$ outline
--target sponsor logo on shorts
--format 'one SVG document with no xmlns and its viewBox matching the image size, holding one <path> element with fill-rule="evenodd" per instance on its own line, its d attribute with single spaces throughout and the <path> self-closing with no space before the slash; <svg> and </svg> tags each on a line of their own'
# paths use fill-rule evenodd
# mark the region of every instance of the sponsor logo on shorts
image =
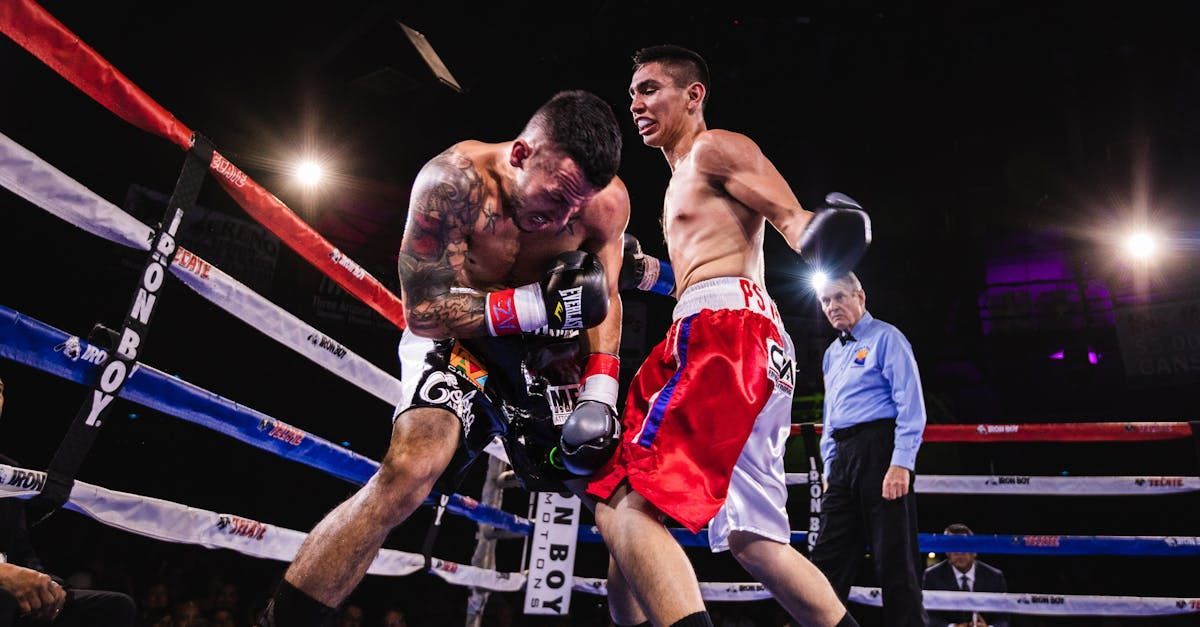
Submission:
<svg viewBox="0 0 1200 627">
<path fill-rule="evenodd" d="M 793 394 L 795 382 L 795 371 L 794 362 L 785 349 L 769 337 L 766 341 L 768 353 L 768 363 L 767 367 L 769 379 L 773 381 L 778 389 L 787 394 Z"/>
<path fill-rule="evenodd" d="M 268 526 L 260 522 L 235 516 L 220 513 L 217 524 L 217 529 L 234 536 L 243 537 L 259 541 L 263 540 L 268 528 Z"/>
<path fill-rule="evenodd" d="M 853 360 L 854 365 L 863 366 L 870 352 L 870 347 L 863 347 L 858 349 L 854 355 Z"/>
<path fill-rule="evenodd" d="M 308 335 L 307 339 L 311 344 L 329 352 L 340 359 L 344 358 L 348 352 L 346 348 L 323 334 L 317 333 Z"/>
<path fill-rule="evenodd" d="M 432 405 L 442 405 L 458 416 L 463 426 L 464 434 L 468 434 L 474 420 L 472 405 L 472 400 L 478 390 L 470 390 L 464 393 L 457 385 L 458 381 L 457 377 L 451 373 L 435 371 L 427 376 L 418 393 L 422 400 Z"/>
<path fill-rule="evenodd" d="M 461 376 L 469 381 L 480 391 L 484 390 L 488 379 L 488 371 L 483 367 L 482 363 L 459 342 L 455 342 L 449 358 L 449 367 Z"/>
<path fill-rule="evenodd" d="M 558 290 L 559 296 L 559 302 L 555 309 L 555 316 L 561 323 L 561 329 L 583 329 L 582 316 L 582 287 L 575 287 L 564 290 Z"/>
<path fill-rule="evenodd" d="M 559 386 L 547 386 L 546 391 L 546 398 L 552 412 L 554 425 L 558 426 L 563 424 L 573 411 L 579 391 L 579 383 Z"/>
</svg>

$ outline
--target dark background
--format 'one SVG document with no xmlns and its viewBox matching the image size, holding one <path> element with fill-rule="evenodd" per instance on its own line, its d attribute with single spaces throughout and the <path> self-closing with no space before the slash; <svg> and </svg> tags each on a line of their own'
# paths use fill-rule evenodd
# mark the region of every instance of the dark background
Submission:
<svg viewBox="0 0 1200 627">
<path fill-rule="evenodd" d="M 1161 333 L 1182 345 L 1149 371 L 1129 359 L 1154 332 L 1118 334 L 1122 313 L 1148 307 L 1196 310 L 1200 187 L 1200 54 L 1193 29 L 1200 12 L 1192 3 L 793 3 L 768 11 L 743 2 L 713 8 L 678 2 L 510 3 L 479 7 L 434 3 L 161 3 L 115 0 L 101 3 L 45 2 L 46 8 L 154 98 L 396 291 L 395 261 L 412 178 L 426 160 L 457 140 L 511 140 L 536 107 L 561 88 L 587 88 L 611 102 L 626 130 L 622 169 L 634 206 L 630 227 L 650 253 L 661 255 L 660 205 L 669 172 L 659 152 L 643 147 L 626 115 L 631 52 L 664 41 L 692 47 L 707 57 L 713 76 L 708 124 L 754 137 L 809 208 L 831 189 L 850 193 L 873 213 L 875 242 L 860 272 L 871 312 L 905 331 L 920 361 L 931 423 L 1194 420 L 1200 393 L 1200 325 L 1182 315 Z M 169 281 L 142 361 L 377 459 L 386 447 L 389 407 L 258 334 L 179 285 Z M 306 530 L 354 487 L 241 446 L 213 433 L 129 404 L 118 404 L 80 476 L 84 481 Z M 168 195 L 183 161 L 177 148 L 123 123 L 5 38 L 0 44 L 6 94 L 0 100 L 0 131 L 107 199 L 152 224 L 160 214 L 143 190 Z M 117 326 L 132 294 L 141 257 L 75 230 L 6 191 L 0 193 L 0 303 L 80 336 L 97 320 Z M 930 495 L 921 498 L 921 531 L 933 533 L 958 520 L 983 533 L 1200 535 L 1196 496 L 1077 499 Z M 1197 474 L 1194 442 L 1152 444 L 925 445 L 918 470 L 932 474 Z M 218 265 L 393 374 L 398 331 L 334 287 L 287 249 L 247 224 L 248 239 L 265 244 L 273 265 L 236 259 Z M 1013 592 L 1197 596 L 1197 559 L 983 557 L 1006 571 Z M 217 561 L 257 582 L 279 574 L 281 565 L 130 538 L 64 512 L 36 532 L 52 566 L 68 571 L 89 557 L 181 565 Z M 0 371 L 9 388 L 0 448 L 30 467 L 44 468 L 83 397 L 83 389 L 7 362 Z M 768 238 L 767 280 L 798 346 L 797 421 L 820 418 L 820 354 L 833 335 L 811 296 L 803 263 L 774 235 Z M 422 574 L 398 580 L 368 579 L 365 599 L 394 598 L 433 624 L 462 606 L 463 592 Z M 657 340 L 669 321 L 670 303 L 656 297 L 630 295 L 630 326 L 646 332 L 622 348 L 627 368 Z M 463 87 L 463 95 L 438 84 L 394 23 L 395 18 L 424 33 Z M 1119 239 L 1136 224 L 1151 224 L 1167 239 L 1158 262 L 1140 266 L 1123 259 Z M 290 180 L 290 166 L 300 154 L 319 154 L 335 177 L 317 192 L 306 192 Z M 216 260 L 230 241 L 206 221 L 182 233 L 182 244 Z M 456 520 L 442 536 L 438 555 L 469 560 L 473 524 Z M 732 560 L 694 553 L 700 577 L 711 582 L 745 578 Z M 422 511 L 398 530 L 389 546 L 416 550 L 430 515 Z M 211 183 L 200 203 L 214 214 L 250 220 Z M 587 549 L 576 572 L 602 577 L 601 553 Z M 1097 624 L 1099 620 L 1027 619 L 1026 624 Z M 502 550 L 501 568 L 517 569 L 517 547 Z M 797 491 L 794 520 L 806 521 L 807 504 Z M 1178 619 L 1112 622 L 1108 624 L 1189 624 Z M 805 455 L 794 449 L 789 470 L 803 470 Z M 521 511 L 524 495 L 511 495 L 509 509 Z"/>
</svg>

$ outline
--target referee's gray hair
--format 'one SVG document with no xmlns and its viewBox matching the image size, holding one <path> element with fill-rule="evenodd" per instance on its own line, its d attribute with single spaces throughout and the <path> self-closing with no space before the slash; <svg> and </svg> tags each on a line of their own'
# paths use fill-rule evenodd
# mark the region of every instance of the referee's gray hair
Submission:
<svg viewBox="0 0 1200 627">
<path fill-rule="evenodd" d="M 851 291 L 863 291 L 862 286 L 857 276 L 852 271 L 837 277 L 831 277 L 828 281 L 828 285 L 838 285 Z"/>
</svg>

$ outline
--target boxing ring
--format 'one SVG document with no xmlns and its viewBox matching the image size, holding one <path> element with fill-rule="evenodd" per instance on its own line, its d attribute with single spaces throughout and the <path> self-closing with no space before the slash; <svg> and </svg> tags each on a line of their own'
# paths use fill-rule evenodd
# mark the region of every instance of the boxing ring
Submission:
<svg viewBox="0 0 1200 627">
<path fill-rule="evenodd" d="M 379 466 L 376 461 L 136 360 L 139 345 L 125 340 L 149 324 L 155 295 L 167 272 L 215 305 L 369 395 L 393 406 L 399 401 L 401 382 L 332 338 L 269 301 L 208 262 L 174 242 L 173 226 L 207 173 L 254 218 L 315 267 L 397 327 L 405 326 L 400 300 L 360 266 L 308 226 L 286 206 L 158 104 L 32 0 L 0 2 L 0 30 L 114 114 L 137 127 L 168 140 L 186 152 L 184 169 L 163 222 L 154 227 L 142 223 L 0 133 L 0 184 L 32 205 L 108 242 L 148 252 L 148 260 L 118 343 L 109 349 L 0 305 L 0 356 L 93 390 L 63 443 L 82 441 L 74 434 L 103 425 L 105 395 L 122 398 L 358 485 L 364 483 Z M 74 479 L 81 457 L 61 461 L 58 454 L 47 471 L 0 465 L 0 498 L 35 498 L 61 490 L 61 506 L 115 528 L 164 541 L 230 549 L 251 557 L 290 562 L 305 537 L 302 532 L 227 513 L 214 512 L 156 498 L 111 490 Z M 1088 555 L 1151 556 L 1165 559 L 1200 556 L 1200 536 L 958 535 L 920 534 L 921 550 L 1045 556 Z M 924 599 L 928 609 L 1070 616 L 1156 616 L 1200 614 L 1200 592 L 1194 597 L 1151 597 L 926 591 Z M 1010 496 L 1143 496 L 1200 492 L 1200 477 L 1170 476 L 1079 477 L 919 475 L 917 493 Z M 1199 423 L 1130 423 L 930 425 L 923 436 L 926 443 L 1071 442 L 1137 442 L 1200 438 Z M 507 572 L 384 548 L 367 573 L 396 577 L 426 571 L 451 583 L 487 591 L 513 592 L 527 587 L 528 570 Z M 530 537 L 536 522 L 458 494 L 431 497 L 430 504 L 516 537 Z M 706 601 L 747 601 L 771 598 L 765 588 L 755 582 L 707 582 L 700 584 Z M 819 511 L 820 474 L 814 471 L 787 475 L 795 498 L 809 497 L 813 514 Z M 572 577 L 567 589 L 590 594 L 605 594 L 604 579 Z M 855 587 L 850 600 L 867 605 L 881 605 L 879 589 Z M 705 535 L 672 530 L 683 546 L 707 548 Z M 577 542 L 599 542 L 595 527 L 580 527 Z M 805 546 L 811 539 L 808 529 L 793 532 L 793 542 Z M 794 427 L 794 434 L 813 436 L 820 426 Z"/>
</svg>

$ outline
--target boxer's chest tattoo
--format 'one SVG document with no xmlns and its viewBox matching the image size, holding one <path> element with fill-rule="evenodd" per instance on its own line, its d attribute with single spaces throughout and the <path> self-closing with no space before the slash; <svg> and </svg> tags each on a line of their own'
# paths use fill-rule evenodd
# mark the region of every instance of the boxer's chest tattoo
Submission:
<svg viewBox="0 0 1200 627">
<path fill-rule="evenodd" d="M 495 209 L 493 201 L 489 199 L 484 205 L 482 209 L 482 212 L 485 218 L 485 223 L 483 228 L 487 233 L 496 234 L 496 223 L 501 214 Z"/>
</svg>

